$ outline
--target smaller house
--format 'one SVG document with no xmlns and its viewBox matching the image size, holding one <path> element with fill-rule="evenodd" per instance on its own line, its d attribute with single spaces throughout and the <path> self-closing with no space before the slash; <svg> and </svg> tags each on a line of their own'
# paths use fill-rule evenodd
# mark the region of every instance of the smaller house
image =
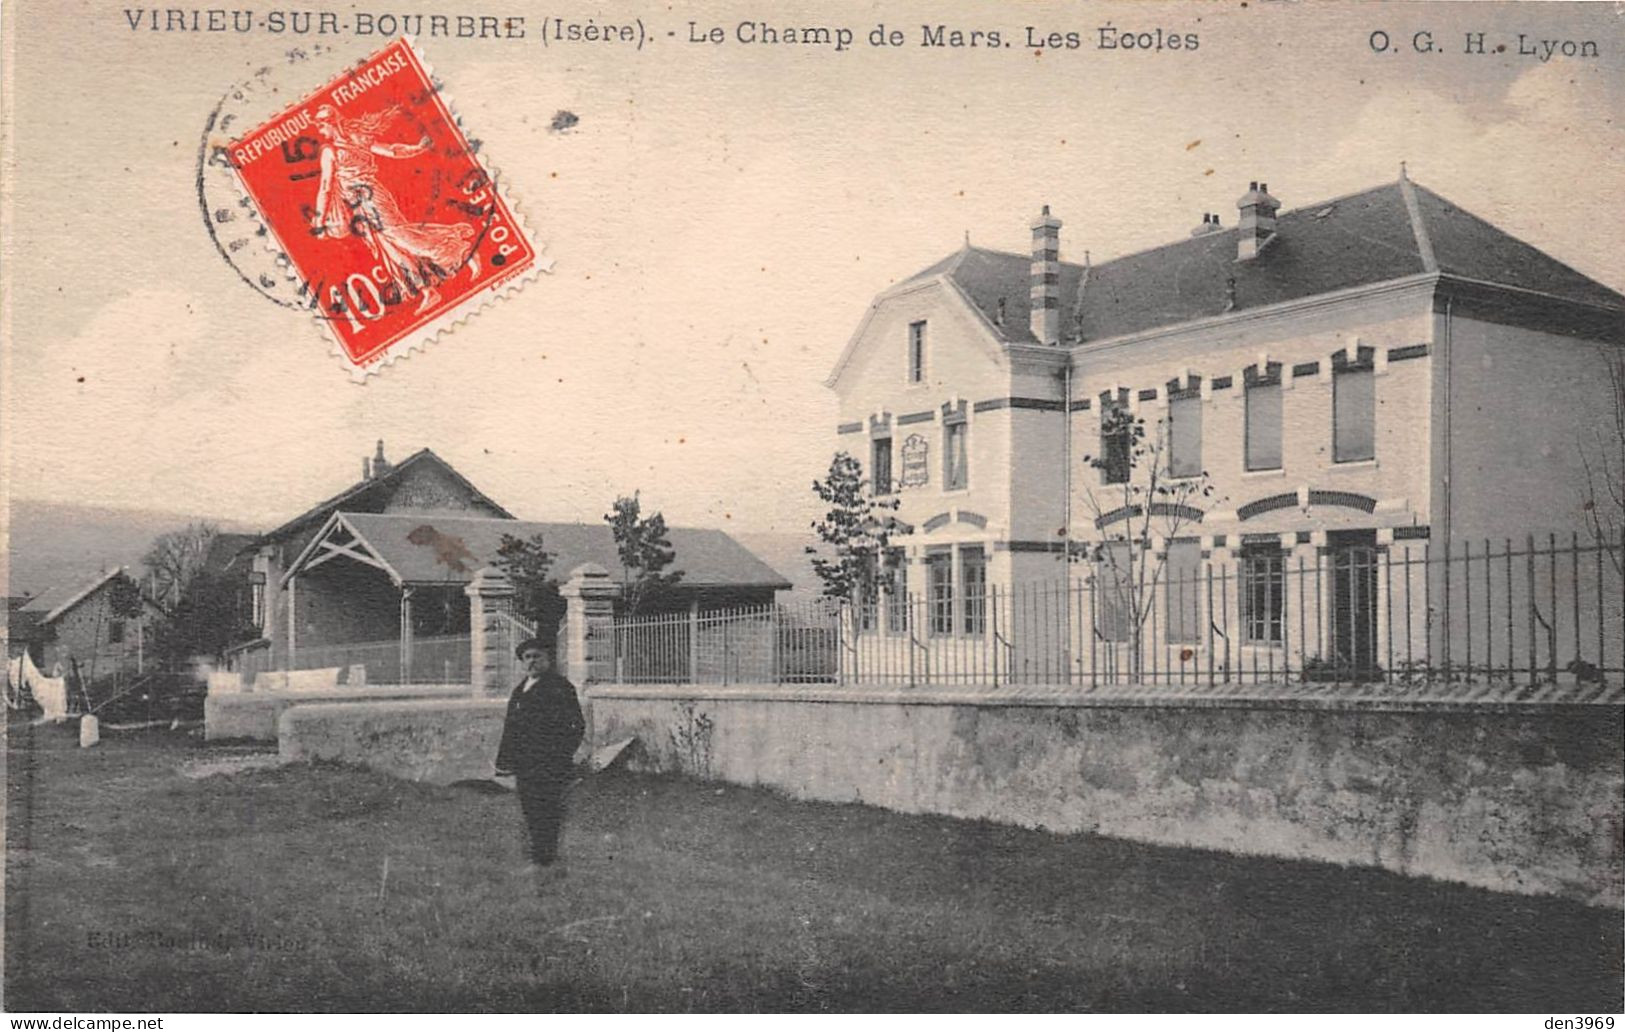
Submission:
<svg viewBox="0 0 1625 1032">
<path fill-rule="evenodd" d="M 494 564 L 504 535 L 527 540 L 538 534 L 552 559 L 551 573 L 562 581 L 575 567 L 588 562 L 602 566 L 616 582 L 624 576 L 612 531 L 607 524 L 548 523 L 447 514 L 391 514 L 336 512 L 289 566 L 280 586 L 288 603 L 294 646 L 298 650 L 403 637 L 468 634 L 469 602 L 464 590 L 478 569 Z M 727 534 L 717 530 L 678 527 L 668 532 L 681 580 L 662 597 L 662 608 L 686 612 L 771 604 L 777 591 L 789 589 L 790 583 Z"/>
<path fill-rule="evenodd" d="M 39 622 L 39 613 L 23 610 L 31 597 L 25 594 L 5 597 L 6 625 L 1 635 L 6 641 L 6 657 L 8 661 L 20 657 L 26 652 L 38 660 L 40 654 L 37 649 L 42 634 Z"/>
<path fill-rule="evenodd" d="M 256 632 L 227 651 L 227 667 L 247 673 L 287 666 L 291 630 L 286 620 L 289 609 L 284 587 L 289 566 L 337 511 L 364 513 L 450 513 L 510 519 L 512 514 L 475 487 L 467 478 L 427 447 L 396 463 L 385 458 L 383 441 L 378 441 L 375 454 L 362 459 L 362 477 L 351 486 L 297 514 L 280 525 L 241 545 L 225 569 L 238 581 L 247 619 L 242 623 Z"/>
<path fill-rule="evenodd" d="M 88 582 L 72 587 L 46 589 L 9 612 L 8 654 L 19 655 L 25 648 L 41 670 L 51 673 L 59 667 L 63 673 L 94 681 L 110 676 L 142 673 L 146 667 L 148 638 L 163 610 L 142 594 L 140 616 L 128 617 L 114 612 L 114 581 L 127 571 L 119 568 L 99 573 Z"/>
</svg>

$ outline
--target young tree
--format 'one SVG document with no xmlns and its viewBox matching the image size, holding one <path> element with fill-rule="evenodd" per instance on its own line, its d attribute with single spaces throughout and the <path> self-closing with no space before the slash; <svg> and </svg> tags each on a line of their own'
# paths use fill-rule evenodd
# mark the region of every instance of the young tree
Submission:
<svg viewBox="0 0 1625 1032">
<path fill-rule="evenodd" d="M 1611 420 L 1594 426 L 1591 431 L 1591 439 L 1580 444 L 1579 449 L 1586 480 L 1582 493 L 1582 510 L 1592 536 L 1608 556 L 1616 572 L 1625 572 L 1625 543 L 1621 536 L 1625 531 L 1625 355 L 1617 348 L 1609 347 L 1602 352 L 1610 381 L 1612 406 Z"/>
<path fill-rule="evenodd" d="M 657 512 L 645 518 L 641 514 L 639 492 L 631 496 L 621 496 L 615 500 L 612 512 L 604 517 L 612 529 L 623 569 L 622 598 L 624 613 L 635 615 L 679 582 L 682 575 L 681 571 L 665 572 L 676 557 L 669 540 L 667 527 L 662 514 Z"/>
<path fill-rule="evenodd" d="M 506 574 L 516 589 L 515 610 L 518 616 L 536 628 L 538 634 L 545 635 L 558 626 L 564 614 L 565 604 L 558 590 L 557 581 L 550 576 L 553 557 L 544 547 L 542 534 L 523 539 L 503 533 L 494 565 Z"/>
<path fill-rule="evenodd" d="M 142 560 L 152 579 L 152 594 L 155 600 L 171 608 L 179 603 L 193 578 L 202 570 L 211 545 L 218 533 L 216 525 L 207 521 L 196 521 L 183 528 L 162 535 L 153 542 Z"/>
<path fill-rule="evenodd" d="M 813 546 L 807 547 L 816 574 L 822 580 L 824 596 L 860 603 L 873 595 L 879 565 L 890 541 L 891 519 L 883 514 L 897 509 L 900 501 L 893 497 L 876 497 L 858 460 L 843 450 L 833 456 L 825 479 L 813 483 L 813 491 L 829 508 L 823 518 L 813 523 L 812 528 L 827 549 L 827 556 Z"/>
<path fill-rule="evenodd" d="M 1176 477 L 1170 467 L 1172 431 L 1166 418 L 1148 432 L 1145 420 L 1121 401 L 1101 405 L 1100 454 L 1083 456 L 1083 463 L 1099 474 L 1099 484 L 1083 483 L 1083 498 L 1097 536 L 1072 545 L 1071 560 L 1092 563 L 1090 577 L 1100 605 L 1098 618 L 1113 625 L 1096 632 L 1128 642 L 1131 675 L 1143 672 L 1145 629 L 1166 573 L 1167 543 L 1180 535 L 1214 503 L 1214 488 L 1207 470 Z"/>
</svg>

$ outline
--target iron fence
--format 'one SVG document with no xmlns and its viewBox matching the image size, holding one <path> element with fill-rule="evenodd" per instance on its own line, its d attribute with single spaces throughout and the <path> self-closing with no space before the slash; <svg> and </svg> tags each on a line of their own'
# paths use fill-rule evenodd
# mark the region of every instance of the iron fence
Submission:
<svg viewBox="0 0 1625 1032">
<path fill-rule="evenodd" d="M 447 684 L 466 683 L 470 680 L 471 637 L 466 635 L 413 637 L 408 638 L 295 647 L 281 669 L 288 671 L 336 670 L 336 683 L 358 686 L 364 684 Z"/>
<path fill-rule="evenodd" d="M 1074 563 L 1065 578 L 1010 586 L 937 579 L 926 594 L 875 595 L 857 604 L 831 600 L 618 620 L 614 629 L 615 678 L 624 683 L 854 683 L 904 685 L 1134 684 L 1202 686 L 1275 683 L 1455 685 L 1464 691 L 1625 683 L 1625 583 L 1619 563 L 1625 543 L 1600 544 L 1551 536 L 1437 547 L 1426 541 L 1308 544 L 1261 535 L 1243 540 L 1222 558 L 1177 546 Z"/>
</svg>

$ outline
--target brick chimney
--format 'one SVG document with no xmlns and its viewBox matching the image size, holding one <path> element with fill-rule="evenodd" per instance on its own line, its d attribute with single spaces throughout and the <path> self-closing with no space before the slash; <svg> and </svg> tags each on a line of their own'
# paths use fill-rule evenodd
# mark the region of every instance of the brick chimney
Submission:
<svg viewBox="0 0 1625 1032">
<path fill-rule="evenodd" d="M 1240 212 L 1238 242 L 1238 260 L 1246 261 L 1255 258 L 1276 232 L 1276 213 L 1281 203 L 1270 195 L 1266 183 L 1250 182 L 1250 190 L 1236 202 Z"/>
<path fill-rule="evenodd" d="M 1219 231 L 1223 228 L 1216 213 L 1204 213 L 1202 224 L 1191 231 L 1190 236 L 1195 237 L 1205 235 Z"/>
<path fill-rule="evenodd" d="M 381 439 L 377 441 L 375 454 L 371 461 L 371 477 L 375 479 L 383 476 L 391 470 L 392 466 L 385 457 L 384 450 L 384 443 Z"/>
<path fill-rule="evenodd" d="M 1032 224 L 1032 242 L 1030 308 L 1030 331 L 1040 343 L 1053 346 L 1060 342 L 1060 288 L 1059 232 L 1062 221 L 1051 216 L 1049 207 L 1044 205 L 1040 216 Z"/>
<path fill-rule="evenodd" d="M 363 456 L 362 465 L 363 474 L 361 478 L 363 481 L 371 479 L 371 461 L 370 457 Z"/>
</svg>

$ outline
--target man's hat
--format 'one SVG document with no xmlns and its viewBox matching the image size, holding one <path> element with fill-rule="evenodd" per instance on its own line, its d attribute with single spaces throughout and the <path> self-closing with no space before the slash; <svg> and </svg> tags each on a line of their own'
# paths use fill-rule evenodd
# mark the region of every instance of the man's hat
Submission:
<svg viewBox="0 0 1625 1032">
<path fill-rule="evenodd" d="M 522 658 L 524 652 L 530 649 L 538 649 L 547 653 L 552 653 L 556 651 L 556 647 L 554 643 L 538 636 L 522 640 L 515 649 L 516 658 Z"/>
</svg>

